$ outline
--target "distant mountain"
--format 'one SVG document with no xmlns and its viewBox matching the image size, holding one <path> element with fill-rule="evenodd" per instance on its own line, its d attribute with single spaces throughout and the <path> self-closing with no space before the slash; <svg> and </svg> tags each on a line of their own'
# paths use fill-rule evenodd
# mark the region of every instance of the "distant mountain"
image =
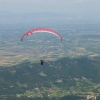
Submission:
<svg viewBox="0 0 100 100">
<path fill-rule="evenodd" d="M 15 18 L 24 19 L 28 19 L 32 18 L 30 19 L 36 18 L 34 19 L 48 18 L 59 18 L 65 16 L 63 17 L 67 16 L 65 14 L 53 13 L 48 12 L 42 13 L 28 13 L 24 14 L 20 13 L 8 12 L 2 12 L 1 10 L 0 14 L 0 18 L 9 19 L 10 18 L 17 19 Z"/>
<path fill-rule="evenodd" d="M 93 13 L 84 13 L 86 12 L 82 13 L 78 12 L 80 13 L 69 13 L 63 14 L 48 12 L 40 13 L 42 12 L 38 13 L 40 12 L 34 13 L 28 13 L 24 14 L 26 13 L 21 14 L 23 13 L 18 13 L 6 11 L 5 12 L 1 11 L 0 12 L 0 22 L 4 23 L 8 22 L 7 23 L 9 22 L 10 24 L 12 20 L 14 24 L 15 21 L 15 23 L 20 22 L 18 23 L 29 21 L 29 22 L 36 21 L 52 22 L 56 21 L 54 22 L 56 22 L 60 21 L 58 22 L 71 23 L 78 23 L 82 22 L 80 23 L 84 22 L 82 23 L 86 22 L 89 23 L 87 22 L 91 22 L 91 23 L 99 21 L 99 16 L 97 16 Z"/>
</svg>

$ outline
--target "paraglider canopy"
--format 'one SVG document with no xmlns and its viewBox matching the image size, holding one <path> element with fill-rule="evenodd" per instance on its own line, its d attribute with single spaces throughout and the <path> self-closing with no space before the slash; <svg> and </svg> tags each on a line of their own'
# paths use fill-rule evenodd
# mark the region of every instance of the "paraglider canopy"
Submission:
<svg viewBox="0 0 100 100">
<path fill-rule="evenodd" d="M 36 28 L 31 30 L 30 30 L 23 35 L 21 39 L 21 41 L 22 41 L 24 37 L 30 35 L 28 34 L 33 34 L 37 32 L 45 32 L 50 33 L 59 37 L 62 42 L 62 38 L 61 35 L 57 32 L 51 29 L 47 28 Z"/>
</svg>

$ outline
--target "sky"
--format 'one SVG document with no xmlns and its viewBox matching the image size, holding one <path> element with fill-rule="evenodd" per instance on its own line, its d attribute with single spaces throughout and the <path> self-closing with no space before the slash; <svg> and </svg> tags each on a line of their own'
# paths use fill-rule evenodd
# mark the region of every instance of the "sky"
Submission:
<svg viewBox="0 0 100 100">
<path fill-rule="evenodd" d="M 95 13 L 93 12 L 99 13 L 100 11 L 99 12 L 100 8 L 100 0 L 0 0 L 0 11 L 7 11 L 21 13 L 27 13 L 42 12 L 47 12 L 62 13 L 69 13 L 84 12 L 88 12 Z"/>
</svg>

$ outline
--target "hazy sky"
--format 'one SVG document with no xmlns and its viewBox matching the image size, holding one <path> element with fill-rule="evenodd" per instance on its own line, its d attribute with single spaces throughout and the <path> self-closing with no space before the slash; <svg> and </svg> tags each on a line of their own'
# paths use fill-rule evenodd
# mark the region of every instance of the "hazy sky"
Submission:
<svg viewBox="0 0 100 100">
<path fill-rule="evenodd" d="M 0 0 L 0 11 L 7 11 L 16 12 L 25 13 L 30 12 L 28 13 L 32 12 L 30 13 L 39 12 L 49 12 L 64 13 L 68 13 L 83 12 L 98 12 L 96 13 L 100 12 L 99 9 L 100 11 L 100 0 Z"/>
</svg>

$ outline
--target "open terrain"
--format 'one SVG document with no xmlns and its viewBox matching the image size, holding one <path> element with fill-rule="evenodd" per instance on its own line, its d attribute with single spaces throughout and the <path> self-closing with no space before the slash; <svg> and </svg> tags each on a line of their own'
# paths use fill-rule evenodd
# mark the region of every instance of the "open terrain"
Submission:
<svg viewBox="0 0 100 100">
<path fill-rule="evenodd" d="M 32 25 L 27 24 L 26 26 L 22 24 L 10 25 L 3 25 L 5 24 L 1 25 L 0 34 L 0 98 L 3 99 L 8 100 L 15 99 L 30 98 L 41 99 L 46 98 L 51 99 L 56 98 L 67 98 L 66 96 L 75 95 L 73 96 L 89 95 L 87 94 L 94 96 L 99 96 L 100 92 L 100 77 L 99 79 L 100 73 L 100 30 L 99 28 L 100 24 L 60 24 L 56 25 L 54 24 L 46 25 L 43 27 L 48 27 L 58 31 L 61 35 L 63 39 L 62 43 L 57 37 L 56 37 L 50 34 L 44 33 L 39 33 L 32 35 L 29 36 L 24 38 L 23 42 L 20 41 L 21 37 L 24 33 L 30 29 L 37 27 Z M 45 62 L 43 66 L 40 65 L 40 59 L 44 59 Z M 41 27 L 42 25 L 38 26 Z"/>
<path fill-rule="evenodd" d="M 12 25 L 1 25 L 0 34 L 0 65 L 3 66 L 17 64 L 25 60 L 28 60 L 34 62 L 39 62 L 40 59 L 44 59 L 47 61 L 57 60 L 57 59 L 65 57 L 71 57 L 69 58 L 84 56 L 92 57 L 99 56 L 100 54 L 100 33 L 99 24 L 80 24 L 72 25 L 74 24 L 64 25 L 63 24 L 56 26 L 52 25 L 46 26 L 45 24 L 45 27 L 49 27 L 59 32 L 61 35 L 63 39 L 63 40 L 61 43 L 59 39 L 51 34 L 43 33 L 39 33 L 32 35 L 29 36 L 24 38 L 23 42 L 20 41 L 21 37 L 24 33 L 30 29 L 35 28 L 31 25 L 27 26 L 29 25 L 24 26 L 23 24 L 21 25 L 14 25 L 10 24 Z M 41 28 L 41 25 L 40 26 Z"/>
</svg>

